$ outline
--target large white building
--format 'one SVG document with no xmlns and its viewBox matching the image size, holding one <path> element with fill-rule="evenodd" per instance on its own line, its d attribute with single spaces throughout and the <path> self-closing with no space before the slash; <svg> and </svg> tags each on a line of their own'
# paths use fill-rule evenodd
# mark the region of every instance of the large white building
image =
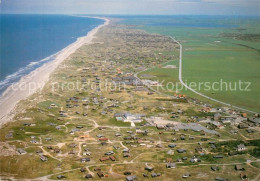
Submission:
<svg viewBox="0 0 260 181">
<path fill-rule="evenodd" d="M 138 123 L 142 122 L 141 115 L 137 114 L 134 114 L 126 113 L 125 112 L 123 121 L 126 122 L 131 122 Z"/>
<path fill-rule="evenodd" d="M 122 114 L 118 113 L 120 114 L 115 114 L 115 118 L 118 120 L 125 122 L 138 123 L 142 122 L 142 115 L 138 114 L 124 113 Z"/>
</svg>

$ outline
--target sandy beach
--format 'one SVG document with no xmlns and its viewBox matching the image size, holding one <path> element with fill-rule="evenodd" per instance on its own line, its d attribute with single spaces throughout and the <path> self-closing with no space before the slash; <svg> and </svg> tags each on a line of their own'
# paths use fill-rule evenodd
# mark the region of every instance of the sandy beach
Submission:
<svg viewBox="0 0 260 181">
<path fill-rule="evenodd" d="M 7 89 L 0 98 L 0 128 L 5 124 L 13 119 L 15 113 L 15 108 L 18 102 L 27 98 L 39 90 L 43 88 L 45 84 L 49 79 L 50 76 L 63 60 L 67 59 L 67 58 L 83 45 L 91 43 L 99 29 L 109 24 L 109 19 L 105 18 L 97 17 L 88 17 L 91 18 L 95 18 L 105 20 L 104 24 L 100 25 L 89 32 L 86 36 L 78 38 L 77 41 L 71 44 L 63 49 L 57 54 L 55 59 L 51 62 L 47 63 L 33 71 L 29 74 L 21 78 L 21 80 L 7 88 Z M 33 89 L 31 88 L 33 84 Z M 87 17 L 89 16 L 84 16 Z"/>
</svg>

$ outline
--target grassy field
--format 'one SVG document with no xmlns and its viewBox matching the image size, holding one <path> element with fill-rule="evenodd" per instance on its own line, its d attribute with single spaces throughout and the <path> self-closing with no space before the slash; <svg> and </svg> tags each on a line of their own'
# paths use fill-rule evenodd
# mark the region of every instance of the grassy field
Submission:
<svg viewBox="0 0 260 181">
<path fill-rule="evenodd" d="M 215 130 L 222 136 L 190 130 L 167 130 L 158 129 L 154 126 L 140 126 L 147 121 L 135 125 L 142 130 L 148 130 L 148 135 L 139 133 L 135 127 L 131 127 L 129 123 L 118 121 L 113 117 L 115 113 L 145 114 L 147 118 L 157 115 L 165 120 L 187 123 L 192 115 L 202 117 L 213 115 L 200 112 L 201 107 L 187 102 L 185 99 L 176 99 L 168 98 L 157 93 L 151 95 L 146 91 L 135 91 L 135 86 L 127 86 L 121 91 L 103 90 L 99 91 L 95 88 L 85 85 L 83 89 L 58 89 L 53 92 L 52 81 L 67 85 L 71 82 L 80 81 L 84 78 L 88 78 L 90 82 L 96 82 L 98 76 L 101 80 L 110 79 L 118 75 L 115 71 L 118 67 L 124 72 L 133 71 L 128 65 L 135 67 L 150 67 L 150 61 L 160 54 L 164 59 L 158 59 L 158 65 L 146 74 L 156 74 L 155 78 L 177 81 L 178 69 L 165 69 L 166 64 L 178 66 L 177 51 L 168 51 L 175 46 L 171 42 L 165 43 L 165 37 L 147 36 L 143 33 L 132 36 L 137 30 L 119 30 L 106 28 L 104 32 L 98 35 L 96 42 L 104 42 L 104 44 L 96 43 L 84 46 L 63 63 L 51 77 L 51 81 L 46 84 L 41 93 L 38 92 L 27 99 L 19 102 L 15 121 L 7 124 L 0 130 L 0 176 L 13 177 L 19 180 L 30 179 L 43 180 L 42 175 L 57 180 L 57 175 L 64 175 L 69 180 L 87 180 L 83 177 L 88 173 L 94 174 L 94 180 L 100 180 L 93 168 L 101 167 L 103 173 L 108 176 L 104 180 L 125 180 L 124 172 L 129 171 L 140 180 L 144 180 L 143 173 L 147 173 L 151 179 L 151 173 L 145 170 L 145 162 L 154 167 L 154 173 L 161 173 L 161 176 L 152 180 L 181 180 L 183 174 L 188 172 L 192 176 L 186 180 L 213 180 L 218 176 L 233 180 L 239 179 L 240 172 L 235 171 L 234 165 L 238 163 L 243 165 L 250 180 L 257 177 L 259 171 L 257 162 L 253 167 L 245 163 L 249 159 L 254 162 L 259 156 L 259 140 L 245 140 L 245 136 L 251 139 L 260 138 L 257 130 L 247 135 L 246 130 L 242 130 L 236 135 L 230 133 L 234 128 L 227 124 L 224 129 Z M 97 61 L 109 54 L 110 59 L 114 59 L 114 52 L 119 55 L 125 55 L 129 50 L 129 61 L 137 53 L 135 61 L 125 63 L 126 59 L 119 59 L 117 63 L 108 61 Z M 143 37 L 149 48 L 164 46 L 157 51 L 147 54 L 133 50 L 133 47 L 143 46 Z M 228 151 L 234 151 L 234 147 L 239 143 L 233 139 L 244 141 L 247 150 L 238 155 L 228 156 Z M 176 169 L 166 169 L 166 159 L 170 157 L 174 163 L 179 159 L 184 160 L 177 163 Z M 114 151 L 115 160 L 100 161 L 101 157 L 106 156 L 108 151 Z M 191 163 L 190 159 L 194 156 L 201 157 L 201 163 Z M 219 163 L 219 171 L 213 172 L 210 167 Z M 126 148 L 130 150 L 130 157 L 124 157 L 123 152 Z M 216 142 L 217 151 L 213 150 L 208 142 Z M 24 149 L 27 153 L 21 155 L 17 154 L 18 148 Z M 212 155 L 223 154 L 224 159 L 215 159 Z M 101 134 L 109 140 L 105 143 L 99 139 Z M 203 147 L 204 157 L 195 149 Z M 187 149 L 187 153 L 177 153 L 180 148 Z M 41 161 L 41 155 L 45 155 L 49 160 Z M 169 143 L 176 143 L 176 148 L 170 148 Z M 110 46 L 116 50 L 110 50 L 111 54 L 105 50 Z M 89 71 L 83 71 L 81 67 L 91 67 Z M 81 162 L 80 158 L 91 158 L 86 162 Z M 129 39 L 122 41 L 125 35 L 130 35 Z M 87 172 L 81 172 L 80 168 L 88 168 Z M 211 126 L 207 123 L 201 123 L 203 127 Z M 181 135 L 185 135 L 185 140 L 180 139 Z M 145 63 L 139 65 L 139 59 Z M 158 45 L 150 43 L 159 41 Z M 167 154 L 170 149 L 175 152 Z M 94 98 L 98 100 L 98 104 L 94 102 Z M 124 47 L 128 42 L 131 46 Z M 176 117 L 171 113 L 176 111 Z M 219 144 L 225 139 L 225 144 Z M 134 73 L 141 69 L 134 69 Z M 180 109 L 184 113 L 177 113 Z M 162 65 L 160 63 L 170 61 Z M 120 132 L 121 136 L 115 134 Z M 118 44 L 121 40 L 123 44 Z M 206 137 L 209 141 L 204 141 Z M 169 48 L 168 44 L 173 46 Z M 174 58 L 171 53 L 175 54 Z"/>
<path fill-rule="evenodd" d="M 212 87 L 214 82 L 220 82 L 222 80 L 222 88 L 217 83 L 214 90 L 208 90 L 204 83 L 199 90 L 197 86 L 197 90 L 207 95 L 225 102 L 251 110 L 259 112 L 260 108 L 260 86 L 259 82 L 260 76 L 259 69 L 260 65 L 259 56 L 260 36 L 257 30 L 259 29 L 259 19 L 233 18 L 223 18 L 223 19 L 211 17 L 207 18 L 170 17 L 148 18 L 129 18 L 122 23 L 131 24 L 135 24 L 139 28 L 151 33 L 155 33 L 173 36 L 183 45 L 183 81 L 189 83 L 194 82 L 198 84 L 200 83 L 210 82 Z M 176 69 L 170 69 L 166 70 L 157 68 L 149 71 L 150 74 L 158 76 L 157 79 L 174 82 L 178 80 L 178 74 Z M 246 82 L 250 82 L 249 91 L 245 91 L 246 83 L 242 84 L 240 91 L 239 89 L 239 81 Z M 181 91 L 190 96 L 200 98 L 189 91 Z"/>
</svg>

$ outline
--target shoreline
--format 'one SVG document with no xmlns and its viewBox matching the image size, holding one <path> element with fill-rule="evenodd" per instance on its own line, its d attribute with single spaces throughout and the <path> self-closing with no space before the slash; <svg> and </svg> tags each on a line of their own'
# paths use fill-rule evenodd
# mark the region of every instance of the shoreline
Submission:
<svg viewBox="0 0 260 181">
<path fill-rule="evenodd" d="M 106 18 L 99 17 L 81 16 L 82 17 L 101 19 L 105 21 L 104 23 L 96 27 L 88 32 L 86 36 L 80 37 L 73 43 L 69 45 L 55 54 L 55 59 L 50 62 L 44 64 L 40 67 L 34 70 L 28 74 L 24 76 L 17 82 L 11 85 L 5 90 L 0 98 L 0 128 L 5 124 L 11 121 L 16 113 L 15 110 L 16 106 L 20 101 L 25 99 L 39 90 L 41 90 L 48 81 L 50 76 L 61 63 L 77 50 L 81 47 L 86 44 L 90 44 L 94 38 L 99 29 L 109 24 L 110 20 Z M 31 83 L 34 83 L 33 91 L 31 88 Z M 14 89 L 19 87 L 18 91 Z"/>
</svg>

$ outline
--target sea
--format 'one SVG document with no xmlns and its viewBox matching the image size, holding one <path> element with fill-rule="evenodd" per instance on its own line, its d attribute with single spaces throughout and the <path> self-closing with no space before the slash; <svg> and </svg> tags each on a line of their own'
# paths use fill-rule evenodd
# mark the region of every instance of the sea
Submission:
<svg viewBox="0 0 260 181">
<path fill-rule="evenodd" d="M 0 95 L 12 84 L 18 81 L 23 77 L 44 64 L 53 60 L 58 52 L 70 44 L 76 41 L 78 37 L 85 36 L 90 31 L 99 25 L 104 23 L 104 21 L 100 19 L 65 15 L 20 15 L 0 14 Z"/>
</svg>

